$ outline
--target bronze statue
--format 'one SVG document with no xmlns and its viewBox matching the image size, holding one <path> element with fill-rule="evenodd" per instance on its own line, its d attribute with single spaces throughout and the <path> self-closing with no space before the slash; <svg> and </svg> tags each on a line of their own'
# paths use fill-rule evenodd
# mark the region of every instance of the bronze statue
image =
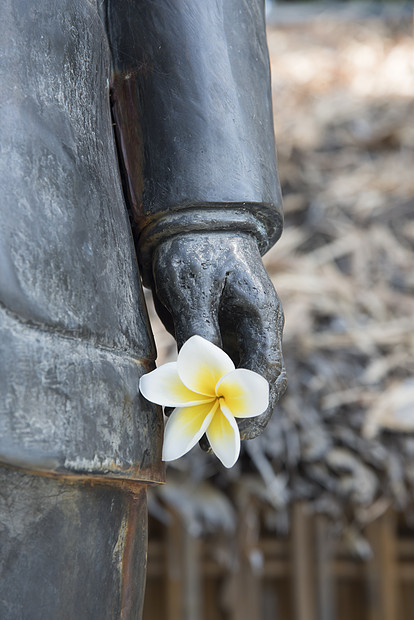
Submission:
<svg viewBox="0 0 414 620">
<path fill-rule="evenodd" d="M 261 418 L 243 421 L 242 438 L 252 438 L 263 429 L 286 382 L 281 353 L 282 309 L 259 257 L 280 237 L 282 226 L 281 203 L 275 160 L 268 60 L 262 0 L 38 0 L 4 0 L 1 11 L 2 65 L 1 124 L 0 337 L 0 618 L 15 620 L 141 618 L 145 572 L 146 518 L 146 486 L 165 479 L 161 460 L 162 412 L 138 393 L 139 378 L 154 367 L 155 353 L 140 281 L 152 289 L 158 313 L 180 345 L 194 333 L 223 346 L 238 364 L 263 374 L 272 384 L 271 407 Z"/>
</svg>

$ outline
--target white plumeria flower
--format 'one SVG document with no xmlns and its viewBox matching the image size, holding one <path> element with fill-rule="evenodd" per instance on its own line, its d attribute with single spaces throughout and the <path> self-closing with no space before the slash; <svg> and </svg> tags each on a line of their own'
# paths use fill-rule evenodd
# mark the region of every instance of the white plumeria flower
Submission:
<svg viewBox="0 0 414 620">
<path fill-rule="evenodd" d="M 166 461 L 175 460 L 187 453 L 200 439 L 206 433 L 212 449 L 226 468 L 232 467 L 237 460 L 240 452 L 240 434 L 235 418 L 245 418 L 257 416 L 266 411 L 269 403 L 269 384 L 262 376 L 248 369 L 236 369 L 231 359 L 223 350 L 198 335 L 191 337 L 182 347 L 178 355 L 177 362 L 168 363 L 143 376 L 140 381 L 140 391 L 146 399 L 157 404 L 175 408 L 166 423 L 162 459 Z"/>
</svg>

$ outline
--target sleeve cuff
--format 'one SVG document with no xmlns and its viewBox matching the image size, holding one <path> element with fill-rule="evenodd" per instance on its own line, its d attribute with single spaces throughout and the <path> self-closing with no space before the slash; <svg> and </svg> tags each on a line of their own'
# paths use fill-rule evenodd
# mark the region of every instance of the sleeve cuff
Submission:
<svg viewBox="0 0 414 620">
<path fill-rule="evenodd" d="M 138 239 L 138 258 L 144 285 L 150 288 L 152 279 L 152 264 L 153 254 L 157 246 L 166 239 L 176 235 L 191 233 L 220 231 L 239 232 L 250 234 L 256 239 L 261 255 L 265 254 L 279 238 L 282 232 L 283 224 L 283 217 L 281 209 L 275 209 L 274 205 L 244 203 L 240 202 L 231 205 L 215 204 L 183 208 L 156 216 L 140 231 Z"/>
</svg>

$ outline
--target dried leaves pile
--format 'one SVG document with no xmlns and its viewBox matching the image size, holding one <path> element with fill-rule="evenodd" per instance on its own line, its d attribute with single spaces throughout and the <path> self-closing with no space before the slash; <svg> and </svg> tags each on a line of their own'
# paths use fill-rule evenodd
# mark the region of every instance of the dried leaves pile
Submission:
<svg viewBox="0 0 414 620">
<path fill-rule="evenodd" d="M 289 503 L 296 499 L 309 499 L 315 511 L 330 515 L 338 524 L 364 525 L 391 505 L 409 514 L 414 496 L 414 159 L 414 41 L 408 25 L 367 19 L 361 24 L 324 21 L 273 28 L 267 33 L 272 67 L 276 135 L 280 177 L 284 195 L 286 223 L 283 239 L 265 256 L 265 263 L 284 305 L 286 320 L 284 351 L 289 378 L 288 391 L 262 438 L 247 443 L 239 466 L 229 471 L 218 470 L 216 462 L 195 455 L 174 465 L 196 480 L 213 477 L 217 486 L 236 500 L 242 494 L 255 494 L 261 498 L 269 524 L 281 529 L 287 524 Z M 158 333 L 158 342 L 162 349 L 164 336 Z"/>
</svg>

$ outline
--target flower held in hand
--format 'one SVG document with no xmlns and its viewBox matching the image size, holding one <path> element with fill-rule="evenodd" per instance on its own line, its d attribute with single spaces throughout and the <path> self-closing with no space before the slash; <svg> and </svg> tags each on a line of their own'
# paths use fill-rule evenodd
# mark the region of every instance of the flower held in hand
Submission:
<svg viewBox="0 0 414 620">
<path fill-rule="evenodd" d="M 143 376 L 140 381 L 140 390 L 144 397 L 157 404 L 175 408 L 166 423 L 164 436 L 163 461 L 175 460 L 189 451 L 199 441 L 205 432 L 213 451 L 226 467 L 232 467 L 240 454 L 240 434 L 235 418 L 253 417 L 264 413 L 269 404 L 269 384 L 265 379 L 253 371 L 245 369 L 236 369 L 230 357 L 221 349 L 199 336 L 192 336 L 182 347 L 178 355 L 177 362 L 168 363 Z"/>
</svg>

